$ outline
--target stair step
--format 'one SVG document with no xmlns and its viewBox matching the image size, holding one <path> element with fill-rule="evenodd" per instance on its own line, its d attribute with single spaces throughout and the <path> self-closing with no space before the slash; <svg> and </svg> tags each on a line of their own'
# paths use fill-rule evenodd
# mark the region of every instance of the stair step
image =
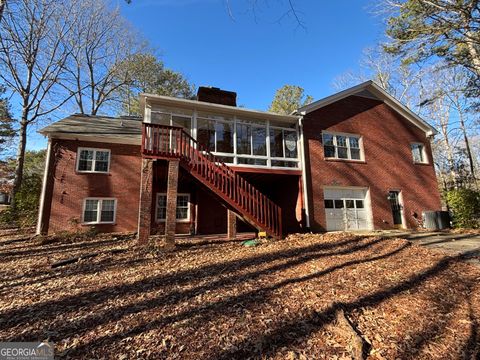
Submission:
<svg viewBox="0 0 480 360">
<path fill-rule="evenodd" d="M 234 171 L 223 163 L 219 162 L 217 158 L 200 144 L 181 128 L 177 127 L 144 123 L 142 133 L 142 154 L 152 157 L 168 159 L 173 158 L 181 160 L 181 164 L 196 178 L 210 189 L 244 220 L 256 227 L 259 231 L 263 231 L 274 237 L 280 237 L 282 233 L 282 221 L 281 208 Z"/>
</svg>

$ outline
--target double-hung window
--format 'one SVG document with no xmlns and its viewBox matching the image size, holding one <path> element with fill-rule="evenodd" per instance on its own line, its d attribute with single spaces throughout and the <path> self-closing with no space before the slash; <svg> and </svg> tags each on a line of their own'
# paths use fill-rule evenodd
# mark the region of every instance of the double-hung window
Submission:
<svg viewBox="0 0 480 360">
<path fill-rule="evenodd" d="M 110 165 L 110 150 L 106 149 L 80 148 L 79 147 L 77 154 L 77 172 L 89 172 L 108 173 Z"/>
<path fill-rule="evenodd" d="M 363 156 L 361 146 L 361 137 L 358 135 L 345 134 L 323 133 L 323 143 L 325 158 L 343 159 L 350 160 L 363 160 Z"/>
<path fill-rule="evenodd" d="M 176 220 L 179 222 L 188 222 L 190 219 L 190 194 L 177 194 Z M 156 220 L 161 222 L 166 220 L 167 200 L 167 195 L 164 193 L 157 193 L 156 212 Z"/>
<path fill-rule="evenodd" d="M 112 198 L 86 198 L 84 201 L 83 220 L 82 222 L 86 224 L 111 224 L 115 222 L 116 208 L 116 199 Z"/>
<path fill-rule="evenodd" d="M 421 163 L 425 164 L 428 163 L 424 144 L 420 143 L 411 143 L 411 148 L 413 160 L 416 163 Z"/>
</svg>

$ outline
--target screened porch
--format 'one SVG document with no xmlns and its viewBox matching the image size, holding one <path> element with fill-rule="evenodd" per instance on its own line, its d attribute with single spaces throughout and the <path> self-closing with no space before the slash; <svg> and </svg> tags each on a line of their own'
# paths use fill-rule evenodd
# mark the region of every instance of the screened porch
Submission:
<svg viewBox="0 0 480 360">
<path fill-rule="evenodd" d="M 169 126 L 183 127 L 186 132 L 224 163 L 233 166 L 239 166 L 269 168 L 287 168 L 296 169 L 300 168 L 298 122 L 290 122 L 260 119 L 232 114 L 223 114 L 178 108 L 152 107 L 145 122 Z"/>
</svg>

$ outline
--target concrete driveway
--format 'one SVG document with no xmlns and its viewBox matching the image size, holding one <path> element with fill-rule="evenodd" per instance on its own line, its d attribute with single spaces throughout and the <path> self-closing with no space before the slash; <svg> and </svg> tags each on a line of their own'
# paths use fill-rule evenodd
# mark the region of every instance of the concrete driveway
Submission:
<svg viewBox="0 0 480 360">
<path fill-rule="evenodd" d="M 458 254 L 462 254 L 467 262 L 480 266 L 480 232 L 468 234 L 469 233 L 452 233 L 447 231 L 443 232 L 413 232 L 391 231 L 386 231 L 384 232 L 379 232 L 379 235 L 386 237 L 404 238 L 409 240 L 413 243 L 430 248 L 438 249 L 446 251 L 456 255 Z"/>
</svg>

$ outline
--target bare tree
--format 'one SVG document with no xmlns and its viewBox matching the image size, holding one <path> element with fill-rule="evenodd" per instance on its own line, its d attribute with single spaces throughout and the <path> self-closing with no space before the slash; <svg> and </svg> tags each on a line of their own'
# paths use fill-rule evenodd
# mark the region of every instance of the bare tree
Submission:
<svg viewBox="0 0 480 360">
<path fill-rule="evenodd" d="M 61 2 L 54 0 L 18 0 L 5 7 L 4 15 L 0 32 L 0 80 L 21 99 L 21 113 L 19 121 L 18 140 L 13 195 L 17 193 L 22 182 L 28 128 L 40 118 L 57 109 L 68 100 L 69 95 L 51 102 L 53 96 L 58 95 L 55 88 L 61 77 L 68 52 L 62 45 L 63 38 L 69 30 L 69 23 L 64 21 L 65 15 L 68 11 Z M 15 206 L 15 196 L 13 196 L 13 207 Z"/>
<path fill-rule="evenodd" d="M 427 103 L 422 104 L 427 108 L 426 112 L 434 125 L 438 129 L 440 134 L 436 138 L 433 144 L 433 148 L 435 155 L 435 165 L 444 185 L 444 189 L 447 190 L 451 187 L 457 187 L 457 176 L 454 155 L 454 144 L 452 144 L 451 133 L 451 103 L 444 93 L 439 93 L 435 98 Z"/>
<path fill-rule="evenodd" d="M 438 174 L 442 181 L 445 190 L 455 187 L 475 183 L 476 175 L 475 154 L 472 150 L 471 139 L 478 136 L 474 126 L 474 115 L 470 110 L 473 101 L 467 97 L 465 89 L 468 85 L 469 77 L 465 70 L 448 66 L 444 63 L 427 66 L 405 63 L 395 55 L 379 49 L 366 49 L 360 62 L 361 71 L 357 72 L 348 72 L 336 78 L 333 85 L 338 89 L 343 89 L 367 80 L 373 79 L 388 92 L 414 111 L 418 113 L 437 128 L 439 132 L 432 144 L 435 155 L 435 163 Z"/>
<path fill-rule="evenodd" d="M 302 17 L 301 11 L 297 7 L 294 0 L 277 0 L 276 2 L 279 7 L 280 11 L 277 17 L 276 21 L 280 23 L 281 22 L 286 19 L 290 19 L 294 21 L 298 25 L 296 26 L 306 30 L 306 25 Z M 272 2 L 265 0 L 246 0 L 247 7 L 247 11 L 253 14 L 256 22 L 257 20 L 261 5 L 272 8 Z M 231 0 L 223 0 L 227 12 L 232 19 L 234 19 L 234 13 Z"/>
<path fill-rule="evenodd" d="M 387 53 L 378 48 L 367 48 L 363 52 L 360 62 L 360 72 L 347 72 L 337 77 L 334 81 L 333 85 L 337 90 L 341 90 L 368 80 L 373 80 L 398 100 L 410 108 L 419 111 L 418 106 L 420 102 L 421 86 L 421 80 L 427 71 L 427 69 L 416 67 L 414 68 L 401 63 L 397 57 Z"/>
<path fill-rule="evenodd" d="M 1 22 L 3 15 L 4 9 L 6 4 L 6 0 L 0 0 L 0 22 Z"/>
<path fill-rule="evenodd" d="M 74 98 L 79 112 L 94 115 L 101 109 L 117 98 L 117 90 L 126 84 L 128 79 L 118 66 L 135 54 L 146 49 L 145 43 L 125 19 L 121 16 L 119 8 L 112 8 L 105 0 L 70 0 L 70 7 L 75 14 L 75 21 L 70 32 L 64 39 L 64 45 L 70 53 L 65 69 L 67 73 L 67 81 L 62 84 L 68 91 L 75 94 Z"/>
<path fill-rule="evenodd" d="M 465 87 L 467 80 L 464 73 L 458 69 L 450 69 L 451 76 L 447 77 L 447 83 L 444 89 L 446 95 L 449 99 L 453 108 L 458 115 L 458 125 L 465 148 L 471 176 L 474 181 L 477 179 L 475 165 L 475 161 L 472 150 L 471 142 L 469 134 L 469 129 L 474 132 L 475 127 L 473 123 L 473 120 L 468 111 L 469 109 L 469 101 L 463 96 Z M 478 136 L 478 132 L 474 135 Z"/>
</svg>

